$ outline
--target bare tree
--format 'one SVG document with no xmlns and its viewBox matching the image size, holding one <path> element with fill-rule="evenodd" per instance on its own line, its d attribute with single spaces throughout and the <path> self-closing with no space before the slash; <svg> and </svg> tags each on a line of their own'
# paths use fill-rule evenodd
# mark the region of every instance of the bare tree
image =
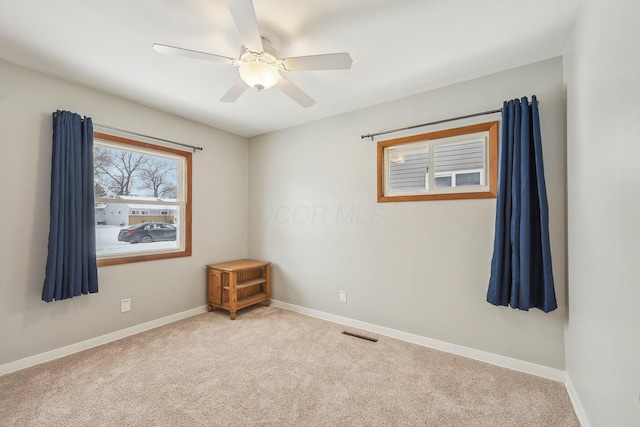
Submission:
<svg viewBox="0 0 640 427">
<path fill-rule="evenodd" d="M 164 186 L 158 197 L 166 199 L 177 199 L 178 195 L 177 194 L 177 187 L 173 184 L 169 184 Z"/>
<path fill-rule="evenodd" d="M 94 192 L 95 196 L 100 198 L 107 197 L 107 192 L 100 182 L 95 181 L 94 184 Z"/>
<path fill-rule="evenodd" d="M 152 191 L 154 197 L 159 198 L 177 198 L 177 189 L 175 185 L 175 180 L 176 168 L 174 163 L 170 161 L 165 161 L 158 159 L 148 159 L 140 169 L 140 173 L 141 187 Z"/>
<path fill-rule="evenodd" d="M 97 147 L 94 150 L 94 173 L 96 180 L 109 194 L 114 196 L 123 195 L 130 195 L 134 182 L 135 176 L 139 169 L 150 161 L 145 155 L 134 152 Z"/>
</svg>

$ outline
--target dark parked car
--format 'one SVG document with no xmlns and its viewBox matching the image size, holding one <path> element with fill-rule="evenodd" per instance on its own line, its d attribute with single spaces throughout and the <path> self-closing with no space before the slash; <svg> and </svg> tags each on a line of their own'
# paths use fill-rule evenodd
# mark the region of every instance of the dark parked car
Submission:
<svg viewBox="0 0 640 427">
<path fill-rule="evenodd" d="M 144 222 L 124 228 L 119 232 L 118 239 L 119 241 L 128 242 L 134 244 L 142 242 L 143 243 L 158 241 L 176 240 L 176 227 L 173 225 L 164 223 L 148 222 Z"/>
</svg>

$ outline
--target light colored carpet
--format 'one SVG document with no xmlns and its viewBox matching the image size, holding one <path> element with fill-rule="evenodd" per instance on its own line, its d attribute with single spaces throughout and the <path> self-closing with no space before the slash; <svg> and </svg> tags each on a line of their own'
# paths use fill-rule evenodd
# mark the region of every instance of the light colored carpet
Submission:
<svg viewBox="0 0 640 427">
<path fill-rule="evenodd" d="M 239 312 L 237 319 L 232 322 L 224 311 L 203 314 L 76 354 L 0 377 L 0 424 L 10 426 L 510 426 L 568 426 L 579 426 L 563 384 L 347 327 L 347 330 L 379 338 L 375 343 L 341 334 L 346 327 L 273 307 L 256 306 Z"/>
</svg>

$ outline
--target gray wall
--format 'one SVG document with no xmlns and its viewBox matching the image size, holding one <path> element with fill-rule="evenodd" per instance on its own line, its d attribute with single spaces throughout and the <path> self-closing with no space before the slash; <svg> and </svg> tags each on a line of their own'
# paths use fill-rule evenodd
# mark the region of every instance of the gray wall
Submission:
<svg viewBox="0 0 640 427">
<path fill-rule="evenodd" d="M 17 209 L 1 209 L 2 223 L 7 225 L 0 256 L 0 341 L 7 344 L 0 352 L 0 365 L 197 307 L 204 303 L 204 264 L 248 255 L 274 261 L 274 298 L 287 302 L 553 368 L 564 369 L 563 324 L 565 313 L 565 233 L 564 102 L 561 59 L 558 58 L 256 138 L 248 145 L 245 139 L 0 61 L 0 127 L 5 155 L 0 160 L 1 196 Z M 93 117 L 97 122 L 205 147 L 194 155 L 194 255 L 189 258 L 99 268 L 100 293 L 45 305 L 40 299 L 47 245 L 51 130 L 50 112 L 63 108 Z M 497 108 L 503 100 L 537 93 L 541 103 L 546 171 L 551 209 L 552 252 L 560 309 L 550 314 L 490 306 L 485 298 L 492 249 L 495 200 L 475 200 L 376 204 L 376 144 L 359 137 L 364 133 Z M 119 309 L 122 298 L 132 298 L 132 312 L 121 314 Z M 348 290 L 349 303 L 338 303 L 338 290 Z"/>
<path fill-rule="evenodd" d="M 249 148 L 244 139 L 0 61 L 0 186 L 2 237 L 0 248 L 0 365 L 200 306 L 204 303 L 204 264 L 248 255 L 274 261 L 274 297 L 283 301 L 560 369 L 566 368 L 571 388 L 591 426 L 640 426 L 640 341 L 634 327 L 640 323 L 640 290 L 634 265 L 640 231 L 637 194 L 640 122 L 636 23 L 640 5 L 634 0 L 597 1 L 585 0 L 563 60 L 567 102 L 567 166 L 565 170 L 564 101 L 561 59 L 550 60 L 253 139 Z M 496 308 L 484 302 L 492 247 L 494 201 L 484 200 L 375 204 L 375 144 L 358 137 L 364 133 L 497 108 L 503 100 L 537 93 L 541 102 L 546 174 L 549 193 L 554 271 L 560 308 L 551 314 Z M 51 131 L 51 111 L 63 108 L 93 117 L 94 121 L 205 147 L 194 158 L 194 255 L 189 258 L 100 268 L 100 293 L 45 305 L 40 299 L 47 245 Z M 132 312 L 120 314 L 120 299 L 132 298 Z M 349 303 L 338 304 L 338 289 L 349 291 Z M 569 237 L 565 242 L 565 202 Z M 571 303 L 566 302 L 567 273 Z M 568 203 L 565 192 L 565 172 L 568 176 Z"/>
<path fill-rule="evenodd" d="M 558 369 L 564 369 L 564 320 L 566 315 L 565 224 L 565 111 L 561 58 L 550 60 L 297 127 L 252 138 L 249 147 L 249 256 L 274 262 L 274 298 L 285 302 Z M 361 134 L 499 108 L 504 100 L 533 95 L 540 99 L 555 281 L 560 309 L 547 315 L 537 310 L 525 312 L 487 304 L 486 297 L 494 233 L 495 199 L 376 204 L 376 143 L 359 138 Z M 348 291 L 348 303 L 338 303 L 339 289 Z M 424 133 L 436 128 L 422 128 Z"/>
<path fill-rule="evenodd" d="M 205 302 L 205 264 L 246 256 L 247 168 L 248 147 L 245 139 L 185 120 L 0 61 L 0 145 L 3 153 L 0 157 L 1 240 L 0 251 L 0 365 L 177 313 L 203 306 Z M 193 257 L 99 268 L 100 293 L 47 304 L 41 301 L 48 237 L 52 121 L 51 113 L 57 109 L 70 110 L 93 118 L 94 122 L 204 147 L 204 151 L 193 155 Z M 124 298 L 132 298 L 132 312 L 120 313 L 120 301 Z"/>
<path fill-rule="evenodd" d="M 566 334 L 567 373 L 592 426 L 640 426 L 640 335 L 637 330 L 640 323 L 640 288 L 638 270 L 638 247 L 640 240 L 640 171 L 638 164 L 640 157 L 640 84 L 640 57 L 638 53 L 638 18 L 640 14 L 640 3 L 635 0 L 617 0 L 613 1 L 585 0 L 565 54 L 565 69 L 568 121 L 568 262 L 570 306 Z"/>
</svg>

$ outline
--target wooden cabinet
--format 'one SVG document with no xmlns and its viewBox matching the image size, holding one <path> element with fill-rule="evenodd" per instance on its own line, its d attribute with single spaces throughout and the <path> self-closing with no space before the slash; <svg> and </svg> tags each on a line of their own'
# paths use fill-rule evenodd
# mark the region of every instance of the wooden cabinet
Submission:
<svg viewBox="0 0 640 427">
<path fill-rule="evenodd" d="M 212 311 L 215 306 L 230 312 L 230 318 L 235 320 L 237 311 L 243 308 L 262 302 L 269 307 L 271 291 L 271 262 L 244 259 L 207 265 L 207 300 L 208 311 Z"/>
</svg>

